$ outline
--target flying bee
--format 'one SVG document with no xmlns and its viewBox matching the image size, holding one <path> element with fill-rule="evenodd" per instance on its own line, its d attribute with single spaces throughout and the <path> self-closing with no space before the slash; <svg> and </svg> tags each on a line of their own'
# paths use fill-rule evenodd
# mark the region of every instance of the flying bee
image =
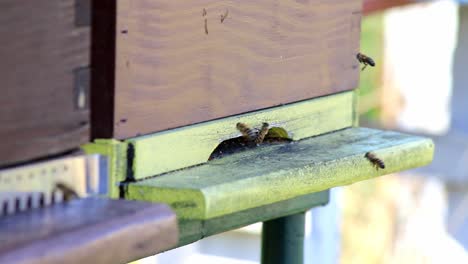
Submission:
<svg viewBox="0 0 468 264">
<path fill-rule="evenodd" d="M 356 56 L 359 62 L 365 65 L 364 66 L 361 70 L 362 71 L 369 65 L 373 67 L 375 66 L 375 63 L 373 59 L 361 53 L 358 53 Z"/>
<path fill-rule="evenodd" d="M 239 122 L 239 123 L 236 124 L 236 128 L 240 131 L 244 138 L 248 140 L 249 141 L 255 141 L 256 137 L 257 139 L 258 132 L 253 129 L 252 129 L 247 125 L 244 123 Z"/>
<path fill-rule="evenodd" d="M 56 183 L 54 188 L 53 191 L 54 192 L 58 190 L 58 191 L 62 192 L 64 201 L 69 201 L 73 199 L 79 198 L 78 194 L 70 187 L 65 184 L 61 182 L 57 182 L 59 183 Z"/>
<path fill-rule="evenodd" d="M 262 143 L 269 130 L 269 124 L 265 122 L 264 122 L 254 141 L 257 145 Z"/>
<path fill-rule="evenodd" d="M 365 155 L 365 156 L 372 164 L 376 169 L 377 171 L 379 168 L 384 169 L 385 167 L 385 165 L 383 161 L 377 157 L 374 153 L 370 152 L 367 152 Z"/>
</svg>

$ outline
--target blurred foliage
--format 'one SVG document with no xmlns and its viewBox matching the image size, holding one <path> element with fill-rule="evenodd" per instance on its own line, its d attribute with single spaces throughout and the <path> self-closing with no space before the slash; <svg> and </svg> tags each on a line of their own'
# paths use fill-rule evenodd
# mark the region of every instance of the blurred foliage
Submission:
<svg viewBox="0 0 468 264">
<path fill-rule="evenodd" d="M 360 118 L 376 121 L 378 119 L 379 111 L 379 101 L 378 92 L 380 87 L 381 79 L 383 51 L 383 17 L 381 13 L 370 16 L 367 16 L 363 18 L 361 26 L 361 45 L 360 52 L 373 58 L 376 63 L 376 67 L 368 67 L 363 71 L 361 73 L 358 93 L 359 95 L 359 108 Z"/>
<path fill-rule="evenodd" d="M 343 207 L 342 216 L 342 248 L 340 262 L 344 264 L 361 264 L 390 263 L 395 235 L 395 221 L 396 217 L 395 200 L 395 189 L 398 188 L 398 182 L 395 177 L 387 176 L 368 181 L 359 182 L 345 188 L 341 203 Z"/>
</svg>

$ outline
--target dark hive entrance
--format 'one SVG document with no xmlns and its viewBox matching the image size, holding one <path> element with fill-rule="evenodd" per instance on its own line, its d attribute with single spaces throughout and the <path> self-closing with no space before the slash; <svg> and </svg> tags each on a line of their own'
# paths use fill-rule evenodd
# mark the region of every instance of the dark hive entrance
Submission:
<svg viewBox="0 0 468 264">
<path fill-rule="evenodd" d="M 241 135 L 240 137 L 238 137 L 226 140 L 220 143 L 211 154 L 208 160 L 218 159 L 223 157 L 229 155 L 250 149 L 259 146 Z M 263 141 L 260 145 L 273 144 L 279 144 L 288 143 L 293 140 L 289 137 L 287 132 L 284 128 L 278 127 L 273 127 L 268 130 L 268 132 Z"/>
</svg>

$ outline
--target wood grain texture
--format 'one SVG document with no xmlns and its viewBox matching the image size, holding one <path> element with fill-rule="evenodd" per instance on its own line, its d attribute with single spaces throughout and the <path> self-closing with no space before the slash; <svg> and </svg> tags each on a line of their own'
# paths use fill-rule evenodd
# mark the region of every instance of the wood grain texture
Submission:
<svg viewBox="0 0 468 264">
<path fill-rule="evenodd" d="M 2 60 L 0 67 L 0 76 L 2 80 L 0 102 L 0 166 L 15 163 L 59 153 L 75 148 L 89 139 L 89 113 L 88 108 L 78 109 L 74 89 L 74 70 L 89 65 L 90 27 L 75 27 L 75 0 L 43 0 L 39 1 L 17 0 L 0 0 L 0 33 L 2 41 L 0 48 L 0 56 Z M 84 93 L 85 105 L 87 100 L 87 95 Z"/>
<path fill-rule="evenodd" d="M 113 138 L 122 139 L 219 118 L 352 89 L 358 85 L 359 69 L 355 56 L 359 50 L 360 21 L 362 0 L 338 0 L 334 1 L 310 0 L 211 1 L 205 0 L 185 1 L 122 0 L 117 4 L 115 76 L 115 103 L 111 117 L 102 121 L 109 125 L 113 125 Z M 229 14 L 221 24 L 220 17 L 227 9 Z M 206 18 L 208 34 L 204 31 Z M 203 8 L 207 11 L 206 16 L 202 14 Z"/>
<path fill-rule="evenodd" d="M 262 222 L 281 217 L 306 211 L 317 206 L 322 206 L 328 203 L 329 197 L 329 191 L 324 191 L 306 195 L 283 201 L 263 206 L 257 207 L 227 215 L 207 220 L 195 220 L 179 219 L 179 242 L 177 246 L 178 247 L 194 242 L 203 238 L 224 232 L 233 230 L 255 223 Z"/>
<path fill-rule="evenodd" d="M 209 219 L 289 199 L 335 187 L 349 184 L 386 174 L 426 165 L 432 161 L 434 145 L 430 139 L 393 132 L 361 128 L 349 128 L 340 131 L 306 139 L 291 144 L 261 147 L 208 162 L 203 165 L 150 178 L 129 185 L 126 198 L 131 199 L 167 203 L 175 210 L 179 218 L 194 219 Z M 386 169 L 376 170 L 364 156 L 367 151 L 372 151 L 386 163 Z"/>
<path fill-rule="evenodd" d="M 363 10 L 364 14 L 368 14 L 374 12 L 383 11 L 390 8 L 401 6 L 417 2 L 414 0 L 364 0 Z"/>
<path fill-rule="evenodd" d="M 124 263 L 154 254 L 172 247 L 177 243 L 178 237 L 177 221 L 174 213 L 165 205 L 131 201 L 89 198 L 80 200 L 75 200 L 67 204 L 57 205 L 39 210 L 35 210 L 0 219 L 0 263 L 60 264 L 65 263 Z"/>
<path fill-rule="evenodd" d="M 271 127 L 281 127 L 285 129 L 293 140 L 297 140 L 353 126 L 354 99 L 355 93 L 351 91 L 327 96 L 250 113 L 203 123 L 181 128 L 170 130 L 130 139 L 126 141 L 133 146 L 134 154 L 132 158 L 132 179 L 139 179 L 203 163 L 207 161 L 213 151 L 222 141 L 240 136 L 239 132 L 236 128 L 236 122 L 244 122 L 252 126 L 258 126 L 267 121 Z"/>
</svg>

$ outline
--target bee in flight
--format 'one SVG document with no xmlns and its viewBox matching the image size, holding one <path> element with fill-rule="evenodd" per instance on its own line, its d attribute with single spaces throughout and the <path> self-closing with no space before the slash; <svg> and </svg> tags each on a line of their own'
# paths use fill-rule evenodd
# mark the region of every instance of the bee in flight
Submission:
<svg viewBox="0 0 468 264">
<path fill-rule="evenodd" d="M 375 63 L 373 59 L 361 53 L 358 53 L 356 56 L 359 62 L 365 65 L 363 67 L 361 70 L 362 71 L 369 65 L 373 67 L 375 66 Z"/>
<path fill-rule="evenodd" d="M 262 143 L 269 130 L 269 124 L 265 122 L 264 122 L 257 136 L 254 141 L 257 145 Z"/>
<path fill-rule="evenodd" d="M 368 152 L 365 154 L 365 158 L 367 158 L 372 164 L 376 169 L 377 171 L 379 168 L 384 169 L 385 167 L 385 165 L 383 161 L 377 157 L 374 153 Z"/>
</svg>

